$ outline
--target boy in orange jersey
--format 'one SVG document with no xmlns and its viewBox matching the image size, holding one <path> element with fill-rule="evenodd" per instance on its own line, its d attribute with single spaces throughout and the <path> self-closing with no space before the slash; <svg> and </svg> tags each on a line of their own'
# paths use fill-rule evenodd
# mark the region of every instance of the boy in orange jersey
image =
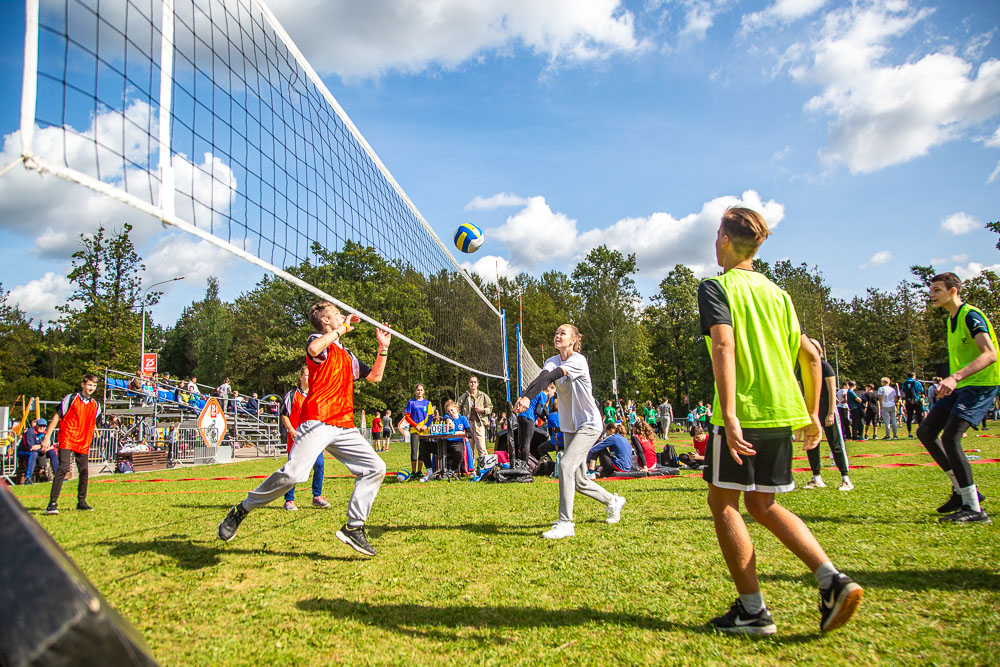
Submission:
<svg viewBox="0 0 1000 667">
<path fill-rule="evenodd" d="M 101 406 L 93 396 L 98 384 L 98 377 L 93 374 L 85 374 L 82 378 L 79 392 L 65 395 L 49 424 L 49 428 L 42 442 L 42 452 L 47 452 L 51 447 L 51 436 L 60 425 L 57 447 L 59 452 L 59 464 L 50 493 L 50 502 L 44 514 L 53 515 L 59 514 L 57 503 L 63 482 L 70 468 L 71 460 L 75 458 L 79 477 L 77 509 L 87 511 L 95 509 L 86 502 L 86 498 L 89 475 L 88 453 L 94 437 L 97 419 L 101 411 Z"/>
<path fill-rule="evenodd" d="M 367 540 L 365 523 L 385 474 L 386 464 L 373 450 L 354 424 L 353 380 L 364 378 L 374 382 L 382 381 L 391 335 L 381 328 L 377 329 L 378 355 L 372 367 L 365 365 L 342 346 L 341 340 L 360 319 L 357 315 L 344 316 L 334 304 L 322 300 L 310 308 L 309 319 L 317 333 L 311 334 L 306 347 L 309 376 L 309 391 L 300 409 L 295 442 L 287 463 L 263 482 L 240 503 L 234 506 L 218 526 L 219 539 L 232 541 L 241 522 L 252 509 L 267 505 L 296 484 L 307 480 L 310 469 L 325 448 L 356 476 L 354 491 L 349 502 L 346 523 L 336 534 L 337 538 L 364 555 L 373 556 L 377 553 Z"/>
<path fill-rule="evenodd" d="M 281 421 L 287 432 L 287 452 L 290 457 L 296 432 L 300 423 L 300 411 L 308 392 L 309 380 L 309 371 L 307 365 L 303 365 L 299 373 L 297 387 L 288 392 L 282 400 L 281 409 Z M 323 508 L 330 508 L 330 503 L 322 495 L 323 479 L 325 470 L 323 453 L 321 451 L 312 468 L 313 473 L 312 490 L 313 499 L 312 503 L 314 507 Z M 294 485 L 284 495 L 285 502 L 283 508 L 287 511 L 298 511 L 294 501 L 295 491 Z"/>
</svg>

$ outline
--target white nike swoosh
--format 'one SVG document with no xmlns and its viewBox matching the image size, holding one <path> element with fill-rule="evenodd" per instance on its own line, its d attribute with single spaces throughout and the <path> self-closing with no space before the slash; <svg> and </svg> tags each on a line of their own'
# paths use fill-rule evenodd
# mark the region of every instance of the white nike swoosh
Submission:
<svg viewBox="0 0 1000 667">
<path fill-rule="evenodd" d="M 832 609 L 834 605 L 835 601 L 835 596 L 832 591 L 831 593 L 829 601 L 823 599 L 823 605 L 828 609 Z"/>
<path fill-rule="evenodd" d="M 741 619 L 737 618 L 734 623 L 738 626 L 746 626 L 756 622 L 758 619 L 756 618 L 750 619 L 746 621 L 742 621 Z"/>
</svg>

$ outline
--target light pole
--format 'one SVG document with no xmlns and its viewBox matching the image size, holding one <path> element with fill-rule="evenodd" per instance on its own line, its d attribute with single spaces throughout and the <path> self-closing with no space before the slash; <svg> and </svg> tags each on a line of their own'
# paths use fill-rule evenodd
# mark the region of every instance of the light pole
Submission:
<svg viewBox="0 0 1000 667">
<path fill-rule="evenodd" d="M 145 346 L 145 310 L 146 296 L 150 289 L 159 285 L 175 281 L 183 280 L 186 276 L 181 276 L 155 283 L 146 288 L 143 292 L 141 300 L 141 340 L 140 363 L 141 367 Z"/>
</svg>

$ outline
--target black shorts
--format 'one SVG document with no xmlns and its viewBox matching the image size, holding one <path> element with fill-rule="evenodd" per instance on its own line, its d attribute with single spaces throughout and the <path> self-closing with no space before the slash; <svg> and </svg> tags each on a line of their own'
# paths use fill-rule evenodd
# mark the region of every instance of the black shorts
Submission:
<svg viewBox="0 0 1000 667">
<path fill-rule="evenodd" d="M 710 436 L 706 447 L 703 479 L 717 487 L 747 492 L 754 491 L 769 493 L 791 492 L 795 487 L 791 469 L 793 440 L 791 428 L 786 427 L 742 430 L 744 439 L 754 445 L 756 454 L 751 456 L 741 455 L 742 465 L 736 464 L 727 447 L 724 427 L 711 425 Z"/>
<path fill-rule="evenodd" d="M 867 410 L 864 416 L 864 425 L 874 425 L 878 418 L 879 414 L 877 411 Z"/>
<path fill-rule="evenodd" d="M 920 416 L 922 417 L 924 410 L 922 402 L 918 401 L 905 401 L 905 408 L 906 414 L 912 417 L 915 416 Z"/>
</svg>

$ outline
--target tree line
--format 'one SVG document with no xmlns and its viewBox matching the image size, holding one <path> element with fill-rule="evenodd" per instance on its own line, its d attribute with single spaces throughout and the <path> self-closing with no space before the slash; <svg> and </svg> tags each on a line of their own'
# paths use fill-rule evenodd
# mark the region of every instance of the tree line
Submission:
<svg viewBox="0 0 1000 667">
<path fill-rule="evenodd" d="M 175 323 L 157 323 L 150 313 L 161 293 L 142 294 L 143 263 L 130 238 L 131 226 L 119 228 L 82 235 L 67 275 L 74 289 L 55 322 L 33 323 L 0 286 L 0 402 L 8 404 L 18 395 L 55 399 L 75 388 L 83 371 L 101 374 L 105 368 L 135 372 L 139 364 L 142 297 L 147 306 L 146 350 L 159 352 L 159 368 L 175 377 L 197 376 L 201 384 L 218 385 L 227 376 L 241 392 L 281 393 L 294 385 L 310 326 L 306 316 L 315 296 L 267 274 L 232 301 L 221 300 L 218 279 L 209 277 L 203 298 L 188 305 Z M 538 364 L 554 353 L 551 338 L 559 324 L 573 322 L 580 329 L 598 400 L 612 397 L 615 376 L 621 400 L 655 401 L 668 397 L 676 407 L 712 398 L 712 371 L 696 305 L 699 280 L 687 266 L 676 265 L 645 300 L 638 290 L 636 256 L 601 246 L 590 251 L 570 272 L 548 271 L 536 277 L 525 273 L 490 284 L 473 275 L 477 287 L 507 313 L 508 355 L 511 377 L 516 378 L 515 322 L 521 322 L 524 345 Z M 770 263 L 757 259 L 753 265 L 790 294 L 805 332 L 819 340 L 842 378 L 868 382 L 887 375 L 897 381 L 913 370 L 921 379 L 940 374 L 947 359 L 944 313 L 933 309 L 926 295 L 935 267 L 916 265 L 892 287 L 873 287 L 850 299 L 836 299 L 819 267 L 783 260 Z M 294 275 L 406 333 L 416 341 L 473 367 L 500 366 L 500 328 L 459 273 L 443 271 L 430 276 L 385 260 L 372 249 L 350 242 L 336 252 L 313 246 L 312 258 L 288 269 Z M 469 373 L 397 340 L 382 384 L 358 383 L 355 400 L 356 410 L 400 410 L 419 381 L 435 403 L 463 392 Z M 986 313 L 994 323 L 1000 322 L 1000 275 L 988 270 L 965 282 L 963 297 Z M 376 350 L 370 325 L 362 324 L 347 344 L 362 360 L 373 361 Z M 507 400 L 502 380 L 484 377 L 481 385 L 499 407 Z M 1000 235 L 1000 221 L 986 226 Z"/>
</svg>

